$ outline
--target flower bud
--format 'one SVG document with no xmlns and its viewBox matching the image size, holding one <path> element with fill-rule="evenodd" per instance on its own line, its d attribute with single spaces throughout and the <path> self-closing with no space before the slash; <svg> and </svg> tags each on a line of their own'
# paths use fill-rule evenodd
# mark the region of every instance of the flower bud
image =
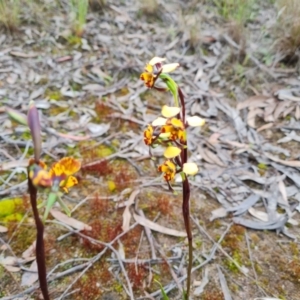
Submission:
<svg viewBox="0 0 300 300">
<path fill-rule="evenodd" d="M 33 101 L 31 101 L 30 104 L 28 113 L 27 117 L 28 125 L 30 129 L 32 138 L 33 139 L 34 155 L 35 161 L 38 162 L 41 154 L 42 147 L 41 132 L 41 128 L 39 118 L 38 111 Z"/>
</svg>

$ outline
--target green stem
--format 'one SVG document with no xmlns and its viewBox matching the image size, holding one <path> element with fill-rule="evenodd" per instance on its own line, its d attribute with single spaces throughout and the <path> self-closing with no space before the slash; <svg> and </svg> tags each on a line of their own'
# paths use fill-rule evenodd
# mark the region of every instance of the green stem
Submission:
<svg viewBox="0 0 300 300">
<path fill-rule="evenodd" d="M 178 87 L 176 83 L 168 74 L 162 73 L 159 76 L 166 84 L 169 89 L 173 95 L 176 107 L 179 107 L 178 92 Z"/>
<path fill-rule="evenodd" d="M 44 226 L 40 218 L 39 217 L 37 206 L 37 190 L 29 177 L 29 168 L 28 170 L 28 187 L 30 195 L 30 199 L 34 217 L 36 226 L 37 233 L 36 242 L 36 256 L 38 271 L 39 280 L 40 286 L 44 299 L 45 300 L 50 300 L 48 292 L 47 278 L 46 271 L 45 255 L 44 248 L 44 241 L 43 237 L 44 231 Z"/>
</svg>

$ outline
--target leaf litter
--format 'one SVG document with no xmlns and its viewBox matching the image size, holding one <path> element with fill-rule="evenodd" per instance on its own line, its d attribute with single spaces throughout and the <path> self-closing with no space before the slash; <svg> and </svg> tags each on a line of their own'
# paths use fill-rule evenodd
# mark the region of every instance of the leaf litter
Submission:
<svg viewBox="0 0 300 300">
<path fill-rule="evenodd" d="M 131 210 L 132 201 L 126 202 L 121 190 L 108 201 L 118 204 L 110 213 L 121 211 L 124 234 L 134 230 L 133 221 L 152 232 L 146 239 L 140 236 L 141 250 L 128 257 L 125 246 L 126 259 L 149 260 L 149 272 L 155 272 L 155 260 L 151 261 L 151 251 L 159 255 L 158 247 L 163 245 L 168 252 L 180 247 L 183 254 L 174 260 L 167 256 L 179 283 L 185 279 L 184 272 L 179 271 L 185 258 L 185 243 L 175 237 L 184 237 L 180 203 L 165 190 L 155 170 L 162 153 L 158 148 L 153 153 L 157 162 L 148 161 L 148 151 L 142 142 L 142 130 L 158 115 L 162 104 L 169 104 L 170 98 L 160 99 L 154 92 L 150 94 L 137 79 L 145 64 L 154 55 L 165 56 L 169 62 L 179 62 L 182 68 L 174 75 L 187 97 L 187 114 L 206 118 L 206 125 L 203 131 L 190 130 L 189 134 L 192 157 L 202 169 L 192 182 L 192 211 L 204 224 L 203 229 L 211 238 L 204 233 L 194 232 L 194 239 L 200 239 L 201 246 L 196 245 L 194 252 L 200 266 L 207 264 L 204 275 L 195 266 L 194 277 L 203 283 L 195 290 L 195 297 L 205 296 L 211 288 L 218 288 L 225 299 L 274 298 L 284 293 L 288 299 L 297 300 L 300 296 L 292 272 L 282 275 L 289 278 L 282 282 L 287 288 L 279 292 L 277 281 L 264 265 L 273 266 L 280 275 L 280 268 L 293 260 L 292 244 L 299 250 L 299 213 L 296 208 L 300 206 L 298 136 L 300 112 L 298 79 L 296 73 L 283 73 L 264 64 L 255 53 L 256 39 L 251 34 L 245 50 L 252 63 L 243 65 L 244 73 L 237 81 L 228 75 L 232 65 L 232 53 L 237 54 L 242 49 L 231 37 L 223 33 L 219 18 L 212 22 L 212 14 L 195 2 L 172 1 L 172 5 L 160 3 L 159 22 L 146 15 L 139 16 L 139 2 L 131 0 L 115 6 L 110 0 L 103 12 L 89 12 L 86 34 L 79 44 L 69 45 L 64 32 L 68 29 L 63 12 L 48 16 L 51 26 L 47 28 L 28 24 L 24 26 L 28 35 L 17 39 L 1 33 L 0 80 L 6 84 L 0 90 L 0 106 L 8 106 L 26 114 L 29 99 L 34 99 L 39 110 L 42 123 L 45 155 L 57 158 L 70 153 L 84 159 L 78 145 L 86 142 L 85 148 L 97 149 L 97 145 L 114 145 L 114 152 L 105 157 L 92 157 L 83 165 L 90 168 L 106 161 L 113 163 L 121 160 L 142 170 L 143 175 L 127 184 L 141 191 L 138 205 L 144 216 Z M 26 194 L 26 185 L 21 177 L 10 176 L 17 168 L 25 167 L 29 156 L 23 157 L 27 143 L 25 126 L 14 125 L 1 110 L 0 117 L 0 172 L 1 179 L 0 194 L 11 197 Z M 59 243 L 73 235 L 76 230 L 87 229 L 86 234 L 93 227 L 80 211 L 85 211 L 99 192 L 107 192 L 105 179 L 91 172 L 86 183 L 68 197 L 70 205 L 79 203 L 88 196 L 93 195 L 74 210 L 72 218 L 56 216 L 62 223 L 58 237 L 64 232 L 64 238 L 59 239 Z M 263 274 L 268 277 L 270 289 L 256 287 L 263 279 L 260 273 L 253 282 L 254 272 L 250 269 L 249 275 L 236 276 L 232 271 L 232 264 L 227 263 L 227 259 L 240 268 L 245 246 L 240 240 L 237 245 L 239 252 L 234 252 L 230 245 L 231 234 L 229 230 L 241 225 L 246 228 L 254 247 L 251 263 L 262 269 Z M 199 14 L 203 20 L 200 36 L 205 51 L 191 50 L 191 31 L 178 21 L 189 9 Z M 126 267 L 119 262 L 111 274 L 127 286 L 123 295 L 133 299 L 140 297 L 146 292 L 155 298 L 161 291 L 132 291 L 126 280 Z M 155 201 L 146 196 L 155 190 L 174 201 L 175 216 L 163 215 L 163 204 L 156 216 L 150 213 L 159 197 L 155 193 Z M 68 290 L 76 290 L 76 284 L 87 270 L 84 263 L 75 270 L 71 267 L 65 276 L 71 276 L 67 286 L 59 286 L 56 296 L 64 298 Z M 1 265 L 22 274 L 23 283 L 28 272 L 19 267 L 17 258 L 25 248 L 15 256 L 5 250 Z M 13 246 L 19 238 L 16 234 L 10 241 L 6 232 L 9 226 L 1 223 L 1 243 Z M 161 283 L 167 292 L 176 297 L 174 278 Z M 266 77 L 259 88 L 250 73 L 258 70 Z M 7 284 L 1 288 L 11 295 L 27 291 Z M 106 258 L 96 255 L 88 259 L 90 267 L 99 260 L 106 262 Z M 271 250 L 278 266 L 264 253 Z M 242 78 L 249 84 L 249 88 L 240 88 Z M 51 268 L 71 257 L 52 262 Z M 113 250 L 114 244 L 106 244 L 105 249 Z M 285 82 L 296 82 L 290 89 Z M 224 232 L 223 243 L 216 244 Z M 234 283 L 240 286 L 239 292 L 233 288 Z M 115 138 L 109 136 L 117 132 L 122 133 Z M 48 229 L 59 230 L 50 223 Z M 15 264 L 7 264 L 11 256 Z M 208 277 L 207 266 L 212 266 Z M 248 291 L 242 287 L 247 285 L 251 286 Z M 52 245 L 53 253 L 59 251 Z M 213 275 L 220 280 L 217 284 Z"/>
</svg>

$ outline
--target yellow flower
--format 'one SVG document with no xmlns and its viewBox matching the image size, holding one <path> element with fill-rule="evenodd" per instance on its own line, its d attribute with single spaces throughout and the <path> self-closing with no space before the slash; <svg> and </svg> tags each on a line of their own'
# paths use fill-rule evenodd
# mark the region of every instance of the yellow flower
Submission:
<svg viewBox="0 0 300 300">
<path fill-rule="evenodd" d="M 153 128 L 150 124 L 149 126 L 148 124 L 147 129 L 144 130 L 144 141 L 146 145 L 151 145 L 154 139 L 153 134 Z"/>
<path fill-rule="evenodd" d="M 68 188 L 72 187 L 78 183 L 77 179 L 73 176 L 72 175 L 77 172 L 78 172 L 81 166 L 81 162 L 71 157 L 66 157 L 64 158 L 63 158 L 59 161 L 53 164 L 49 172 L 50 175 L 54 184 L 58 185 L 66 192 L 68 192 Z"/>
<path fill-rule="evenodd" d="M 154 56 L 145 67 L 144 72 L 140 75 L 140 79 L 144 81 L 146 86 L 151 89 L 154 85 L 158 75 L 161 73 L 168 73 L 173 71 L 180 66 L 179 65 L 178 63 L 175 63 L 163 65 L 162 62 L 165 61 L 165 58 L 155 57 Z"/>
<path fill-rule="evenodd" d="M 156 78 L 156 76 L 151 73 L 149 73 L 145 72 L 141 74 L 140 77 L 141 80 L 144 81 L 145 85 L 149 88 L 152 88 L 154 85 Z"/>
<path fill-rule="evenodd" d="M 185 130 L 184 126 L 181 120 L 176 118 L 172 118 L 172 119 L 167 120 L 167 124 L 161 127 L 161 133 L 169 133 L 168 138 L 173 141 L 178 140 L 182 143 L 183 143 L 186 141 L 186 137 Z"/>
<path fill-rule="evenodd" d="M 175 164 L 171 161 L 170 160 L 166 160 L 163 164 L 158 167 L 158 171 L 164 173 L 163 175 L 165 180 L 168 181 L 170 181 L 174 179 L 176 172 L 176 168 Z"/>
<path fill-rule="evenodd" d="M 44 188 L 52 186 L 52 179 L 50 175 L 47 171 L 46 169 L 47 169 L 46 165 L 44 162 L 40 161 L 37 163 L 36 164 L 35 160 L 31 159 L 29 162 L 29 178 L 31 179 L 32 183 L 35 187 L 42 187 Z"/>
</svg>

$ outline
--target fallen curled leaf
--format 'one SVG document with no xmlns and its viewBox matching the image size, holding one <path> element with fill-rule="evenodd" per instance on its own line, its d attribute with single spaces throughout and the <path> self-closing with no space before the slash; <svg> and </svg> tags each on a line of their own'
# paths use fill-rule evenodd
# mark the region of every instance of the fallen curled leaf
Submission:
<svg viewBox="0 0 300 300">
<path fill-rule="evenodd" d="M 23 58 L 33 58 L 38 56 L 40 54 L 36 53 L 32 53 L 34 52 L 28 53 L 17 51 L 12 51 L 9 53 L 13 56 Z"/>
<path fill-rule="evenodd" d="M 256 116 L 258 116 L 262 117 L 263 115 L 263 110 L 259 108 L 254 108 L 256 109 L 250 109 L 250 110 L 247 116 L 247 123 L 250 127 L 255 128 L 256 128 L 255 120 Z"/>
<path fill-rule="evenodd" d="M 17 258 L 12 256 L 7 256 L 5 257 L 1 256 L 0 259 L 0 263 L 3 265 L 11 265 L 9 266 L 17 265 Z"/>
<path fill-rule="evenodd" d="M 215 209 L 211 212 L 211 216 L 209 220 L 212 221 L 216 219 L 226 217 L 228 213 L 226 209 L 222 207 L 218 207 L 220 208 Z"/>
<path fill-rule="evenodd" d="M 256 95 L 247 99 L 246 101 L 240 102 L 237 105 L 237 110 L 240 110 L 246 108 L 250 108 L 265 107 L 269 105 L 269 102 L 272 100 L 266 101 L 271 98 L 270 97 L 262 95 Z"/>
<path fill-rule="evenodd" d="M 133 214 L 133 216 L 136 222 L 137 222 L 141 225 L 147 227 L 152 230 L 165 234 L 173 236 L 182 237 L 186 237 L 187 235 L 186 233 L 165 227 L 153 222 L 148 219 L 142 217 L 136 214 Z"/>
<path fill-rule="evenodd" d="M 21 269 L 18 267 L 7 265 L 2 266 L 8 271 L 13 273 L 14 272 L 19 272 Z"/>
<path fill-rule="evenodd" d="M 208 142 L 213 145 L 218 144 L 219 142 L 219 140 L 218 140 L 221 136 L 221 134 L 217 132 L 214 133 L 209 137 Z"/>
<path fill-rule="evenodd" d="M 81 230 L 88 230 L 88 231 L 92 230 L 92 227 L 86 224 L 71 217 L 69 217 L 63 213 L 57 210 L 53 209 L 51 209 L 50 212 L 53 217 L 57 220 L 76 229 Z"/>
<path fill-rule="evenodd" d="M 22 253 L 22 257 L 25 259 L 27 259 L 31 257 L 35 257 L 36 253 L 35 255 L 36 245 L 36 241 L 35 241 Z"/>
<path fill-rule="evenodd" d="M 257 131 L 258 132 L 271 128 L 274 126 L 274 123 L 269 123 L 265 124 L 258 128 Z"/>
<path fill-rule="evenodd" d="M 37 281 L 38 281 L 37 263 L 37 262 L 38 261 L 34 260 L 28 270 L 30 271 L 25 271 L 22 276 L 21 285 L 22 286 L 30 286 L 36 282 Z"/>
<path fill-rule="evenodd" d="M 269 221 L 269 218 L 267 213 L 262 211 L 257 210 L 251 207 L 251 208 L 248 209 L 248 212 L 253 216 L 262 221 L 267 222 Z"/>
<path fill-rule="evenodd" d="M 280 159 L 270 154 L 266 153 L 265 152 L 265 156 L 271 160 L 278 163 L 288 166 L 293 167 L 300 167 L 300 161 L 298 160 L 288 161 Z"/>
<path fill-rule="evenodd" d="M 16 257 L 11 256 L 7 256 L 5 257 L 0 255 L 0 263 L 7 271 L 12 272 L 19 272 L 20 270 L 20 268 L 16 265 L 18 265 L 18 261 Z"/>
</svg>

